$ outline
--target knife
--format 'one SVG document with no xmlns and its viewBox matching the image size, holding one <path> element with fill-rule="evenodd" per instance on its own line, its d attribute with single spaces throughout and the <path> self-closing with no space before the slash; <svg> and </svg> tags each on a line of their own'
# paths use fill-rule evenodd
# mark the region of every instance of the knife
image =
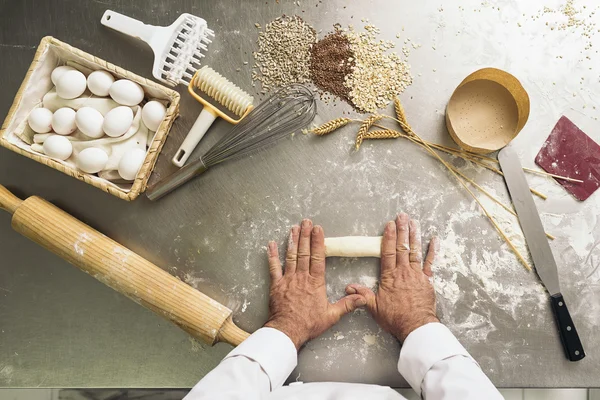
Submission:
<svg viewBox="0 0 600 400">
<path fill-rule="evenodd" d="M 579 361 L 585 357 L 585 353 L 577 332 L 560 289 L 557 266 L 552 254 L 540 217 L 531 194 L 519 159 L 513 148 L 509 145 L 500 151 L 498 157 L 502 171 L 523 232 L 532 257 L 536 272 L 550 294 L 550 298 L 553 312 L 567 358 L 571 361 Z"/>
</svg>

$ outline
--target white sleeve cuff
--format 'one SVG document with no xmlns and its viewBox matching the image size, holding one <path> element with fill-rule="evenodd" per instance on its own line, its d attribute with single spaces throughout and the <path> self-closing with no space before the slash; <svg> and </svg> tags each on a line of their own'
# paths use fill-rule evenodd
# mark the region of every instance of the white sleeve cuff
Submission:
<svg viewBox="0 0 600 400">
<path fill-rule="evenodd" d="M 252 334 L 243 342 L 226 356 L 225 359 L 238 356 L 243 356 L 258 363 L 269 378 L 271 385 L 271 391 L 281 387 L 293 370 L 297 365 L 297 351 L 295 346 L 289 337 L 282 332 L 276 329 L 267 327 L 263 327 Z"/>
<path fill-rule="evenodd" d="M 468 352 L 458 341 L 447 327 L 440 323 L 430 323 L 416 329 L 408 335 L 401 349 L 398 365 L 398 369 L 400 373 L 407 381 L 419 396 L 421 396 L 421 386 L 426 374 L 432 367 L 436 363 L 454 356 L 462 356 L 472 359 Z"/>
</svg>

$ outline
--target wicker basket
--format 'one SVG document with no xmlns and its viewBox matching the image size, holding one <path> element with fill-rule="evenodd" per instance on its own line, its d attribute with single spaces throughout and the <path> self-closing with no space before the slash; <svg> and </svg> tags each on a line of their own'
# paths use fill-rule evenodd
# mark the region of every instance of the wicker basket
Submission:
<svg viewBox="0 0 600 400">
<path fill-rule="evenodd" d="M 51 37 L 45 37 L 41 41 L 34 58 L 17 94 L 0 131 L 0 145 L 11 150 L 85 182 L 122 199 L 129 201 L 133 200 L 145 191 L 148 180 L 170 129 L 179 112 L 180 95 L 175 91 L 123 69 Z M 40 106 L 43 97 L 53 86 L 49 76 L 54 68 L 67 62 L 72 63 L 91 70 L 107 70 L 117 78 L 125 78 L 140 84 L 148 97 L 165 100 L 168 104 L 166 115 L 151 141 L 144 162 L 132 184 L 128 186 L 120 186 L 97 176 L 84 173 L 69 164 L 55 160 L 35 152 L 30 147 L 17 132 L 22 131 L 31 110 Z"/>
</svg>

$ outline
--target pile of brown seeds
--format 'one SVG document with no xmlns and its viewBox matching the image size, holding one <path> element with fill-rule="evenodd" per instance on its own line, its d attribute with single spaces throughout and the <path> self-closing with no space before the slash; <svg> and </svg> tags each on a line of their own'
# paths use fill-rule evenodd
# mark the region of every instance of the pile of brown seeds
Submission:
<svg viewBox="0 0 600 400">
<path fill-rule="evenodd" d="M 316 31 L 301 18 L 297 16 L 288 16 L 284 15 L 267 24 L 264 30 L 258 34 L 258 51 L 253 53 L 255 61 L 252 78 L 261 82 L 263 94 L 273 88 L 290 83 L 305 83 L 310 81 L 310 73 L 309 69 L 311 48 L 315 44 L 317 36 Z"/>
<path fill-rule="evenodd" d="M 336 29 L 334 32 L 329 34 L 315 44 L 312 48 L 311 52 L 310 75 L 313 82 L 321 92 L 321 98 L 326 101 L 332 99 L 323 94 L 330 93 L 352 104 L 349 97 L 350 89 L 345 84 L 346 77 L 352 73 L 355 64 L 354 59 L 354 53 L 351 48 L 349 40 L 344 33 Z"/>
</svg>

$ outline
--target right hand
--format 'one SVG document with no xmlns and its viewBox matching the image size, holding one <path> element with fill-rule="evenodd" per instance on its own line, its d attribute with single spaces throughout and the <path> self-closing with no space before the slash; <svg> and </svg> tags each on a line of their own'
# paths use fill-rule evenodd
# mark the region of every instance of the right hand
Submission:
<svg viewBox="0 0 600 400">
<path fill-rule="evenodd" d="M 346 294 L 359 294 L 365 297 L 367 308 L 381 327 L 395 336 L 402 343 L 410 333 L 419 327 L 431 322 L 440 322 L 436 315 L 435 294 L 433 286 L 433 274 L 431 268 L 435 257 L 437 242 L 437 238 L 432 238 L 424 264 L 422 260 L 420 229 L 418 221 L 410 219 L 407 214 L 400 213 L 395 221 L 388 222 L 385 228 L 382 243 L 381 268 L 379 287 L 376 295 L 369 288 L 355 284 L 347 285 Z"/>
</svg>

